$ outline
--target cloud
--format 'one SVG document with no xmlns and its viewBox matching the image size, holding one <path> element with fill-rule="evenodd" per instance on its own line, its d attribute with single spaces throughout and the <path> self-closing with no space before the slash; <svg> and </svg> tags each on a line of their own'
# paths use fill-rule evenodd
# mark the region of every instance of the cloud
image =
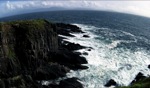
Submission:
<svg viewBox="0 0 150 88">
<path fill-rule="evenodd" d="M 101 10 L 106 10 L 119 12 L 126 13 L 134 14 L 139 15 L 150 17 L 150 1 L 93 1 L 95 2 L 90 2 L 94 4 L 91 6 L 95 7 L 92 9 Z"/>
<path fill-rule="evenodd" d="M 35 1 L 37 2 L 33 1 L 7 1 L 6 6 L 7 10 L 14 10 L 19 9 L 23 9 L 35 7 L 41 6 L 39 4 L 39 2 Z"/>
<path fill-rule="evenodd" d="M 113 11 L 127 13 L 135 14 L 139 15 L 146 16 L 150 17 L 150 1 L 110 1 L 112 0 L 106 1 L 98 1 L 82 0 L 50 0 L 29 0 L 25 1 L 21 0 L 14 0 L 16 1 L 10 0 L 12 1 L 0 1 L 0 10 L 1 12 L 0 17 L 5 16 L 9 14 L 10 16 L 13 12 L 15 14 L 19 14 L 21 12 L 28 12 L 30 10 L 35 9 L 55 7 L 60 7 L 70 9 L 82 9 L 84 8 L 96 10 L 100 10 Z"/>
</svg>

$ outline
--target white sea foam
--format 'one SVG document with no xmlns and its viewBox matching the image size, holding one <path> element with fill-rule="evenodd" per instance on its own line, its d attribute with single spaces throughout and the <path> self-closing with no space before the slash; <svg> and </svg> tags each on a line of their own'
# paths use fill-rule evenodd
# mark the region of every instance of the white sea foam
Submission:
<svg viewBox="0 0 150 88">
<path fill-rule="evenodd" d="M 129 35 L 133 37 L 134 37 L 136 36 L 128 32 L 122 31 L 120 31 L 127 35 Z"/>
<path fill-rule="evenodd" d="M 110 44 L 107 46 L 107 47 L 111 49 L 117 47 L 117 45 L 121 43 L 121 41 L 117 40 L 119 41 L 114 41 Z"/>
<path fill-rule="evenodd" d="M 97 29 L 102 29 L 93 26 L 89 26 L 80 24 L 74 24 L 82 28 L 83 31 L 86 31 L 86 33 L 82 34 L 73 34 L 73 35 L 77 36 L 73 38 L 67 37 L 69 39 L 65 39 L 68 41 L 78 43 L 84 46 L 92 47 L 93 48 L 90 52 L 86 49 L 78 50 L 78 52 L 88 52 L 88 55 L 81 55 L 87 58 L 88 64 L 86 65 L 90 68 L 86 70 L 72 71 L 66 75 L 69 77 L 76 77 L 80 78 L 82 83 L 83 83 L 85 88 L 104 88 L 104 86 L 108 80 L 113 79 L 120 85 L 122 85 L 127 86 L 134 78 L 138 73 L 139 72 L 143 72 L 145 76 L 146 75 L 150 75 L 150 71 L 147 67 L 148 64 L 150 64 L 150 53 L 145 50 L 134 51 L 134 52 L 128 49 L 119 48 L 113 49 L 111 48 L 115 48 L 120 42 L 134 42 L 132 41 L 126 41 L 122 40 L 114 41 L 110 44 L 107 44 L 103 41 L 94 38 L 100 36 L 95 35 L 91 32 L 89 31 Z M 85 34 L 90 35 L 90 38 L 87 38 L 81 37 Z M 133 36 L 132 34 L 125 32 L 127 34 Z"/>
</svg>

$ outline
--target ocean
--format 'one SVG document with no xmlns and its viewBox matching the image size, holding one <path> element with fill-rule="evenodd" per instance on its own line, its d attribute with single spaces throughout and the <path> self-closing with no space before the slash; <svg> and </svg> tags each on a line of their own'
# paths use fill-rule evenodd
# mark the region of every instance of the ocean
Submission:
<svg viewBox="0 0 150 88">
<path fill-rule="evenodd" d="M 87 59 L 88 63 L 89 64 L 85 64 L 90 68 L 86 70 L 82 70 L 72 71 L 66 75 L 68 76 L 66 77 L 78 77 L 85 88 L 104 88 L 104 86 L 110 79 L 114 79 L 120 86 L 125 86 L 129 85 L 132 80 L 134 80 L 135 76 L 140 72 L 141 72 L 146 76 L 150 75 L 150 69 L 148 69 L 148 65 L 150 64 L 150 18 L 139 16 L 127 14 L 118 13 L 114 12 L 96 11 L 73 11 L 69 10 L 71 11 L 60 11 L 42 12 L 32 13 L 13 16 L 5 18 L 1 18 L 0 21 L 24 20 L 29 19 L 45 19 L 54 22 L 60 22 L 73 24 L 78 26 L 86 33 L 80 34 L 71 34 L 77 36 L 75 37 L 70 37 L 64 36 L 64 37 L 68 38 L 64 40 L 68 41 L 78 43 L 84 46 L 91 47 L 92 47 L 91 52 L 87 49 L 82 49 L 74 52 L 88 53 L 88 55 L 81 55 L 83 56 Z M 87 38 L 84 38 L 83 35 L 88 35 L 91 37 Z M 61 36 L 63 35 L 58 35 Z"/>
</svg>

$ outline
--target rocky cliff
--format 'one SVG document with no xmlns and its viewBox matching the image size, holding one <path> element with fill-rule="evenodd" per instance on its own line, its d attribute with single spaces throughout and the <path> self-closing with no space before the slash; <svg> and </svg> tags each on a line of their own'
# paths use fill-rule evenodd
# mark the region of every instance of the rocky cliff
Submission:
<svg viewBox="0 0 150 88">
<path fill-rule="evenodd" d="M 26 21 L 22 21 L 6 22 L 1 22 L 0 25 L 0 84 L 1 88 L 8 88 L 12 87 L 21 88 L 40 88 L 45 87 L 36 81 L 46 80 L 50 80 L 65 76 L 68 71 L 69 73 L 69 69 L 83 69 L 87 68 L 87 67 L 80 65 L 88 62 L 84 59 L 86 58 L 81 57 L 77 54 L 73 53 L 71 50 L 66 48 L 66 45 L 64 48 L 64 44 L 61 44 L 62 39 L 58 40 L 58 33 L 62 33 L 67 35 L 71 32 L 81 32 L 78 27 L 64 24 L 60 23 L 54 24 L 56 23 L 51 23 L 45 20 L 30 20 Z M 81 47 L 81 46 L 77 44 L 73 44 L 74 46 Z M 72 30 L 76 30 L 77 28 L 77 31 L 71 31 Z M 57 85 L 57 88 L 59 88 L 59 85 Z M 48 86 L 46 87 L 50 88 L 52 87 Z M 79 88 L 82 87 L 81 84 Z M 72 87 L 70 88 L 74 88 L 76 87 Z M 69 32 L 68 30 L 69 27 Z"/>
</svg>

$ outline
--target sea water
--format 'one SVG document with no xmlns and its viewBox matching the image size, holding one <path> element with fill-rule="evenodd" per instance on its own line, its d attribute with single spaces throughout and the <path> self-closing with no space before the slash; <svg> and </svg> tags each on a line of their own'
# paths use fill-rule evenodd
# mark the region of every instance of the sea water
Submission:
<svg viewBox="0 0 150 88">
<path fill-rule="evenodd" d="M 46 19 L 50 21 L 56 22 L 71 23 L 80 27 L 85 33 L 77 34 L 72 34 L 76 36 L 77 37 L 70 37 L 64 36 L 64 37 L 68 38 L 64 40 L 68 41 L 78 43 L 84 46 L 91 47 L 92 47 L 91 52 L 87 49 L 83 49 L 75 51 L 74 52 L 88 53 L 88 55 L 81 54 L 83 55 L 80 55 L 84 57 L 88 60 L 88 64 L 84 64 L 89 67 L 89 69 L 83 70 L 72 71 L 66 75 L 69 78 L 74 77 L 78 77 L 85 88 L 104 88 L 104 85 L 111 79 L 115 80 L 119 86 L 125 86 L 129 85 L 139 72 L 141 72 L 146 76 L 150 75 L 150 69 L 148 69 L 148 65 L 150 64 L 150 18 L 143 17 L 134 15 L 118 13 L 113 12 L 97 11 L 83 11 L 79 10 L 81 11 L 58 11 L 42 12 L 26 14 L 9 17 L 0 19 L 0 21 L 20 20 L 33 19 Z M 88 35 L 91 37 L 87 38 L 83 37 L 83 35 Z M 61 78 L 59 80 L 55 80 L 58 84 L 61 79 Z M 48 81 L 44 81 L 46 82 L 42 82 L 45 84 L 49 83 Z M 63 35 L 58 35 L 61 36 Z"/>
</svg>

